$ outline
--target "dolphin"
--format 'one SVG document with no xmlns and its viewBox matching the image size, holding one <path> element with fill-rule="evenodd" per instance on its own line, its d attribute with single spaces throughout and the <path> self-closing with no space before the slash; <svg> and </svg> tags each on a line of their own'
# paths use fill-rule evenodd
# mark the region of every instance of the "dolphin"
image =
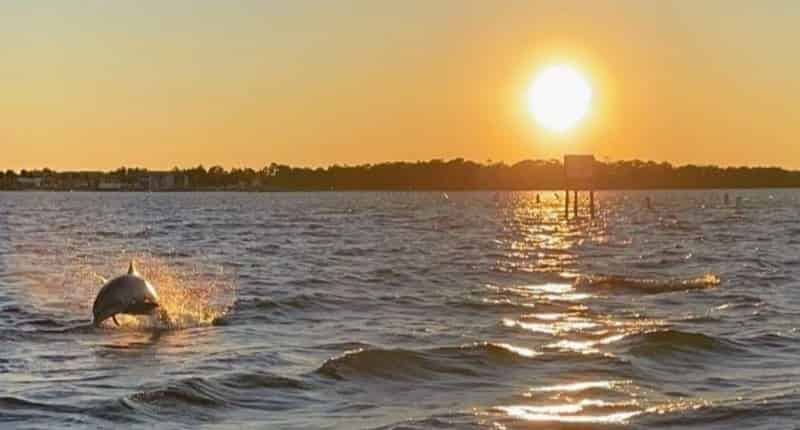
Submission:
<svg viewBox="0 0 800 430">
<path fill-rule="evenodd" d="M 153 286 L 138 274 L 132 260 L 127 274 L 108 281 L 100 290 L 94 302 L 92 310 L 93 314 L 93 325 L 98 326 L 105 320 L 110 317 L 118 327 L 119 324 L 115 317 L 118 314 L 147 315 L 152 314 L 159 305 L 159 298 Z"/>
</svg>

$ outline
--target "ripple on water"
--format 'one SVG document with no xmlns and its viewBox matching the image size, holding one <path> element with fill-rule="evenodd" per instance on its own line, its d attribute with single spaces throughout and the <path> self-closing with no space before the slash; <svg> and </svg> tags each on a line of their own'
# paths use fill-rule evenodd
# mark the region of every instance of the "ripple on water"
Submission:
<svg viewBox="0 0 800 430">
<path fill-rule="evenodd" d="M 448 373 L 465 377 L 476 377 L 496 371 L 497 367 L 521 365 L 541 354 L 531 349 L 504 343 L 479 342 L 455 347 L 442 347 L 418 351 L 394 349 L 359 349 L 348 351 L 341 355 L 327 360 L 317 371 L 319 374 L 337 379 L 362 378 L 380 378 L 396 381 L 405 381 L 447 377 Z"/>
</svg>

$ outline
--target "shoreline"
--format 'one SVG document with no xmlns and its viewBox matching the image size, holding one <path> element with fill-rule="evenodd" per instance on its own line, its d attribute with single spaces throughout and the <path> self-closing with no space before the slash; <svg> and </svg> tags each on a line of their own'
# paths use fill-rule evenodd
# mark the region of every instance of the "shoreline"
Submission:
<svg viewBox="0 0 800 430">
<path fill-rule="evenodd" d="M 563 193 L 565 189 L 539 188 L 516 189 L 510 188 L 493 188 L 457 189 L 442 188 L 420 189 L 378 188 L 346 189 L 308 188 L 310 189 L 281 189 L 259 190 L 222 190 L 218 189 L 164 190 L 92 190 L 30 189 L 0 189 L 0 193 L 91 193 L 114 194 L 185 193 L 345 193 L 386 192 L 409 193 L 440 193 L 445 192 L 449 193 L 502 192 L 540 192 Z M 757 187 L 659 187 L 637 188 L 594 188 L 594 192 L 611 191 L 707 191 L 718 190 L 722 191 L 729 190 L 800 190 L 800 186 L 761 186 Z M 578 190 L 582 192 L 589 190 Z"/>
</svg>

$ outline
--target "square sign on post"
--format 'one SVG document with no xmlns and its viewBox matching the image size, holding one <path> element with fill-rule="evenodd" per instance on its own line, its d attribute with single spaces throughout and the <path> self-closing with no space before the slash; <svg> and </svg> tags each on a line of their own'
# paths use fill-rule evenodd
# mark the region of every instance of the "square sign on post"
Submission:
<svg viewBox="0 0 800 430">
<path fill-rule="evenodd" d="M 567 183 L 590 188 L 595 160 L 593 155 L 564 155 L 564 163 Z"/>
</svg>

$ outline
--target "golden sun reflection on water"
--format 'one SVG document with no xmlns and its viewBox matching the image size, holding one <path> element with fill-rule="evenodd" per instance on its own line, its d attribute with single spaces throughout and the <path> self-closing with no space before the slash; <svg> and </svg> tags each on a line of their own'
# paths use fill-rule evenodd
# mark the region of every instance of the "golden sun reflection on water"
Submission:
<svg viewBox="0 0 800 430">
<path fill-rule="evenodd" d="M 586 299 L 594 297 L 594 295 L 587 293 L 569 293 L 571 294 L 548 295 L 543 295 L 542 298 L 551 301 L 567 301 L 572 302 L 586 300 Z"/>
<path fill-rule="evenodd" d="M 539 292 L 543 292 L 555 294 L 564 294 L 569 292 L 574 291 L 574 287 L 570 284 L 566 283 L 544 283 L 546 284 L 533 285 L 529 285 L 521 287 L 521 288 Z"/>
<path fill-rule="evenodd" d="M 629 380 L 625 381 L 603 380 L 605 381 L 591 381 L 571 383 L 537 387 L 532 387 L 529 391 L 538 392 L 575 392 L 589 389 L 600 388 L 608 390 L 632 383 Z"/>
<path fill-rule="evenodd" d="M 493 416 L 498 421 L 494 422 L 496 428 L 509 428 L 501 422 L 509 418 L 529 422 L 546 422 L 570 424 L 593 424 L 624 425 L 628 424 L 632 418 L 647 414 L 660 415 L 688 410 L 696 410 L 712 406 L 712 402 L 705 400 L 681 400 L 657 402 L 652 406 L 647 406 L 647 400 L 634 398 L 618 401 L 608 401 L 597 399 L 587 398 L 576 401 L 567 398 L 565 403 L 551 403 L 536 405 L 520 404 L 496 406 L 490 409 L 485 415 Z M 597 381 L 584 384 L 580 383 L 546 387 L 537 391 L 556 392 L 576 392 L 591 388 L 612 389 L 617 386 L 628 385 L 629 381 Z"/>
<path fill-rule="evenodd" d="M 502 248 L 495 267 L 498 271 L 540 277 L 542 282 L 523 281 L 506 285 L 486 285 L 489 302 L 515 306 L 519 313 L 500 315 L 498 327 L 508 329 L 513 339 L 534 348 L 537 355 L 558 359 L 597 354 L 612 358 L 611 362 L 628 362 L 624 352 L 630 342 L 637 342 L 637 336 L 670 326 L 668 320 L 647 317 L 638 313 L 619 313 L 607 304 L 618 294 L 649 294 L 716 287 L 721 281 L 713 274 L 687 279 L 635 278 L 627 275 L 586 273 L 580 260 L 582 246 L 629 246 L 625 238 L 614 240 L 602 215 L 593 220 L 586 217 L 567 221 L 563 219 L 564 201 L 556 198 L 535 202 L 535 194 L 521 196 L 514 207 L 505 213 L 505 231 L 496 243 Z M 637 385 L 631 380 L 606 379 L 593 368 L 583 381 L 579 368 L 564 368 L 563 382 L 529 388 L 514 397 L 516 401 L 502 401 L 475 414 L 487 418 L 481 422 L 499 429 L 575 426 L 582 428 L 598 425 L 624 426 L 640 415 L 675 413 L 682 410 L 702 408 L 710 403 L 701 399 L 673 399 Z"/>
<path fill-rule="evenodd" d="M 623 333 L 596 340 L 579 341 L 571 340 L 563 340 L 544 346 L 547 348 L 572 351 L 585 354 L 598 353 L 601 351 L 595 346 L 600 345 L 607 345 L 619 341 L 628 335 Z"/>
<path fill-rule="evenodd" d="M 536 407 L 517 405 L 495 407 L 497 411 L 506 413 L 508 416 L 527 421 L 547 421 L 567 423 L 608 424 L 625 424 L 632 418 L 643 413 L 639 410 L 612 413 L 604 415 L 573 415 L 583 411 L 583 405 L 559 405 L 548 407 Z"/>
<path fill-rule="evenodd" d="M 605 234 L 602 230 L 603 223 L 600 219 L 589 222 L 585 219 L 566 221 L 563 216 L 563 202 L 560 196 L 555 193 L 555 198 L 546 197 L 541 199 L 537 198 L 537 193 L 519 195 L 514 204 L 503 212 L 506 235 L 501 236 L 498 242 L 502 249 L 503 258 L 499 259 L 496 267 L 497 271 L 558 273 L 574 265 L 576 257 L 571 249 L 587 240 L 586 233 L 591 238 Z"/>
<path fill-rule="evenodd" d="M 567 314 L 559 313 L 543 313 L 539 314 L 532 314 L 522 315 L 521 318 L 531 318 L 548 321 L 553 321 L 565 318 Z"/>
<path fill-rule="evenodd" d="M 566 332 L 577 331 L 598 327 L 598 324 L 587 320 L 567 320 L 555 321 L 547 323 L 520 321 L 508 318 L 503 318 L 503 325 L 507 327 L 518 327 L 529 331 L 554 335 Z"/>
<path fill-rule="evenodd" d="M 519 355 L 523 357 L 531 358 L 542 354 L 529 348 L 516 346 L 506 343 L 501 343 L 496 345 L 497 346 Z"/>
</svg>

